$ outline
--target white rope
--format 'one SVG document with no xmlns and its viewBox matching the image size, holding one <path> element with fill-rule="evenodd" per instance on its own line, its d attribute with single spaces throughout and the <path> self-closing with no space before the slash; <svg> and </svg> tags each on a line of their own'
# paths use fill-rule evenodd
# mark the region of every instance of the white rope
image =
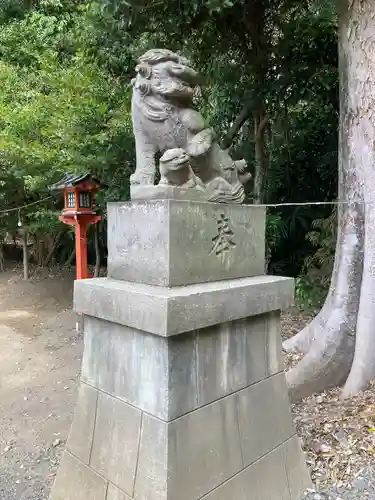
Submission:
<svg viewBox="0 0 375 500">
<path fill-rule="evenodd" d="M 24 205 L 17 207 L 1 210 L 0 209 L 0 214 L 8 214 L 9 212 L 18 211 L 19 211 L 25 208 L 41 203 L 48 200 L 52 198 L 52 196 L 48 196 L 48 197 Z"/>
<path fill-rule="evenodd" d="M 250 206 L 261 208 L 277 208 L 281 207 L 304 206 L 313 206 L 332 205 L 330 206 L 339 205 L 352 205 L 356 204 L 369 205 L 375 204 L 375 201 L 371 202 L 366 202 L 362 200 L 354 200 L 352 201 L 317 201 L 295 202 L 274 203 L 260 204 L 253 204 Z M 0 214 L 8 214 L 9 212 L 18 211 L 43 202 L 48 200 L 52 198 L 52 196 L 48 196 L 48 197 L 17 207 L 1 210 L 0 209 Z"/>
<path fill-rule="evenodd" d="M 265 208 L 273 208 L 293 206 L 308 206 L 331 205 L 350 205 L 359 204 L 368 205 L 375 204 L 375 201 L 371 202 L 366 202 L 362 200 L 358 200 L 356 201 L 327 201 L 305 202 L 293 202 L 262 204 L 253 204 L 252 206 L 256 207 Z"/>
</svg>

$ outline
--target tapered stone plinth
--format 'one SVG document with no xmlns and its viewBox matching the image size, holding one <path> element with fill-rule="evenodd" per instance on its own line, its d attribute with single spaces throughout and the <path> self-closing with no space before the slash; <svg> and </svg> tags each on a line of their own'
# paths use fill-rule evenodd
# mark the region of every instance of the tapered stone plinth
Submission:
<svg viewBox="0 0 375 500">
<path fill-rule="evenodd" d="M 111 205 L 109 209 L 109 278 L 77 281 L 75 285 L 75 309 L 84 316 L 85 342 L 80 390 L 74 420 L 50 500 L 205 500 L 299 500 L 310 482 L 300 445 L 293 426 L 282 361 L 280 333 L 280 310 L 290 305 L 293 298 L 293 279 L 261 275 L 264 257 L 264 211 L 251 207 L 235 207 L 195 202 L 156 201 Z"/>
</svg>

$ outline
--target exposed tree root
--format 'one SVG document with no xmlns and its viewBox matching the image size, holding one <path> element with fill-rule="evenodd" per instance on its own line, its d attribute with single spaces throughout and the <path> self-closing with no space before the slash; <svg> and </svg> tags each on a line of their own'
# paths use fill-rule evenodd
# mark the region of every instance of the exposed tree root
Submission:
<svg viewBox="0 0 375 500">
<path fill-rule="evenodd" d="M 287 372 L 286 377 L 291 401 L 295 402 L 314 393 L 343 384 L 349 375 L 353 360 L 355 349 L 355 338 L 363 262 L 363 218 L 361 210 L 348 210 L 342 218 L 343 225 L 339 231 L 338 246 L 336 253 L 335 266 L 341 271 L 334 274 L 331 284 L 331 291 L 321 312 L 307 327 L 304 334 L 305 346 L 308 346 L 307 352 L 302 360 L 293 368 Z"/>
<path fill-rule="evenodd" d="M 304 329 L 292 337 L 283 342 L 283 350 L 286 352 L 300 352 L 304 354 L 307 354 L 313 341 L 314 341 L 316 337 L 322 334 L 326 320 L 326 313 L 330 306 L 330 298 L 327 297 L 325 304 L 321 310 Z"/>
<path fill-rule="evenodd" d="M 343 384 L 349 374 L 354 354 L 355 342 L 355 338 L 349 334 L 348 326 L 343 320 L 343 315 L 341 310 L 334 308 L 326 324 L 324 329 L 325 335 L 317 335 L 305 357 L 294 368 L 287 372 L 286 377 L 291 401 L 294 402 L 315 393 Z"/>
</svg>

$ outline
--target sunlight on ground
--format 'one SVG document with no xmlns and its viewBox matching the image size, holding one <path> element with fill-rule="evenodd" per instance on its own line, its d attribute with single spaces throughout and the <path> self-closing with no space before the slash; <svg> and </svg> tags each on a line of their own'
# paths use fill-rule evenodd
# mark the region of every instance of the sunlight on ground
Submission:
<svg viewBox="0 0 375 500">
<path fill-rule="evenodd" d="M 32 312 L 24 310 L 11 310 L 7 311 L 0 311 L 0 321 L 8 319 L 12 319 L 25 318 L 30 317 L 35 315 Z"/>
</svg>

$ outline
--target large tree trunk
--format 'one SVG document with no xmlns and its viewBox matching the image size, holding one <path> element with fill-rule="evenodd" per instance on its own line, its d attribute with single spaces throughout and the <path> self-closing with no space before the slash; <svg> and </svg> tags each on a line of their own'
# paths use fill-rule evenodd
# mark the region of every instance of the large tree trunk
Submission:
<svg viewBox="0 0 375 500">
<path fill-rule="evenodd" d="M 43 262 L 43 267 L 47 267 L 50 263 L 58 246 L 63 235 L 62 231 L 55 235 L 52 239 L 52 241 L 47 255 Z"/>
<path fill-rule="evenodd" d="M 0 241 L 0 272 L 4 272 L 5 266 L 4 246 L 4 242 L 2 241 Z"/>
<path fill-rule="evenodd" d="M 347 0 L 351 6 L 347 11 L 342 14 L 344 28 L 348 31 L 342 35 L 343 40 L 342 45 L 346 54 L 348 99 L 347 115 L 348 127 L 348 173 L 355 169 L 357 176 L 357 181 L 363 192 L 365 225 L 364 226 L 364 261 L 357 322 L 355 353 L 352 367 L 343 392 L 345 396 L 356 393 L 365 387 L 368 382 L 375 378 L 375 207 L 374 203 L 375 199 L 375 4 L 373 0 Z M 352 182 L 350 176 L 346 182 Z"/>
<path fill-rule="evenodd" d="M 24 229 L 21 234 L 23 253 L 23 270 L 24 280 L 28 280 L 29 278 L 29 267 L 28 246 L 28 234 L 26 229 Z"/>
<path fill-rule="evenodd" d="M 74 247 L 70 255 L 64 265 L 66 267 L 70 267 L 72 264 L 75 258 L 76 254 L 76 248 Z"/>
<path fill-rule="evenodd" d="M 265 150 L 265 131 L 268 120 L 264 115 L 263 109 L 261 108 L 254 113 L 254 132 L 255 154 L 255 163 L 254 186 L 254 204 L 260 204 L 263 202 L 265 181 L 267 166 L 267 162 Z"/>
<path fill-rule="evenodd" d="M 298 350 L 306 354 L 300 363 L 286 374 L 291 397 L 294 401 L 336 385 L 343 385 L 343 397 L 359 392 L 375 376 L 375 204 L 354 203 L 354 199 L 374 202 L 375 184 L 375 3 L 371 0 L 340 0 L 339 58 L 340 62 L 340 122 L 339 145 L 339 199 L 353 203 L 340 207 L 338 221 L 339 226 L 334 269 L 329 293 L 321 312 L 307 327 L 294 338 L 284 344 L 285 351 Z"/>
</svg>

